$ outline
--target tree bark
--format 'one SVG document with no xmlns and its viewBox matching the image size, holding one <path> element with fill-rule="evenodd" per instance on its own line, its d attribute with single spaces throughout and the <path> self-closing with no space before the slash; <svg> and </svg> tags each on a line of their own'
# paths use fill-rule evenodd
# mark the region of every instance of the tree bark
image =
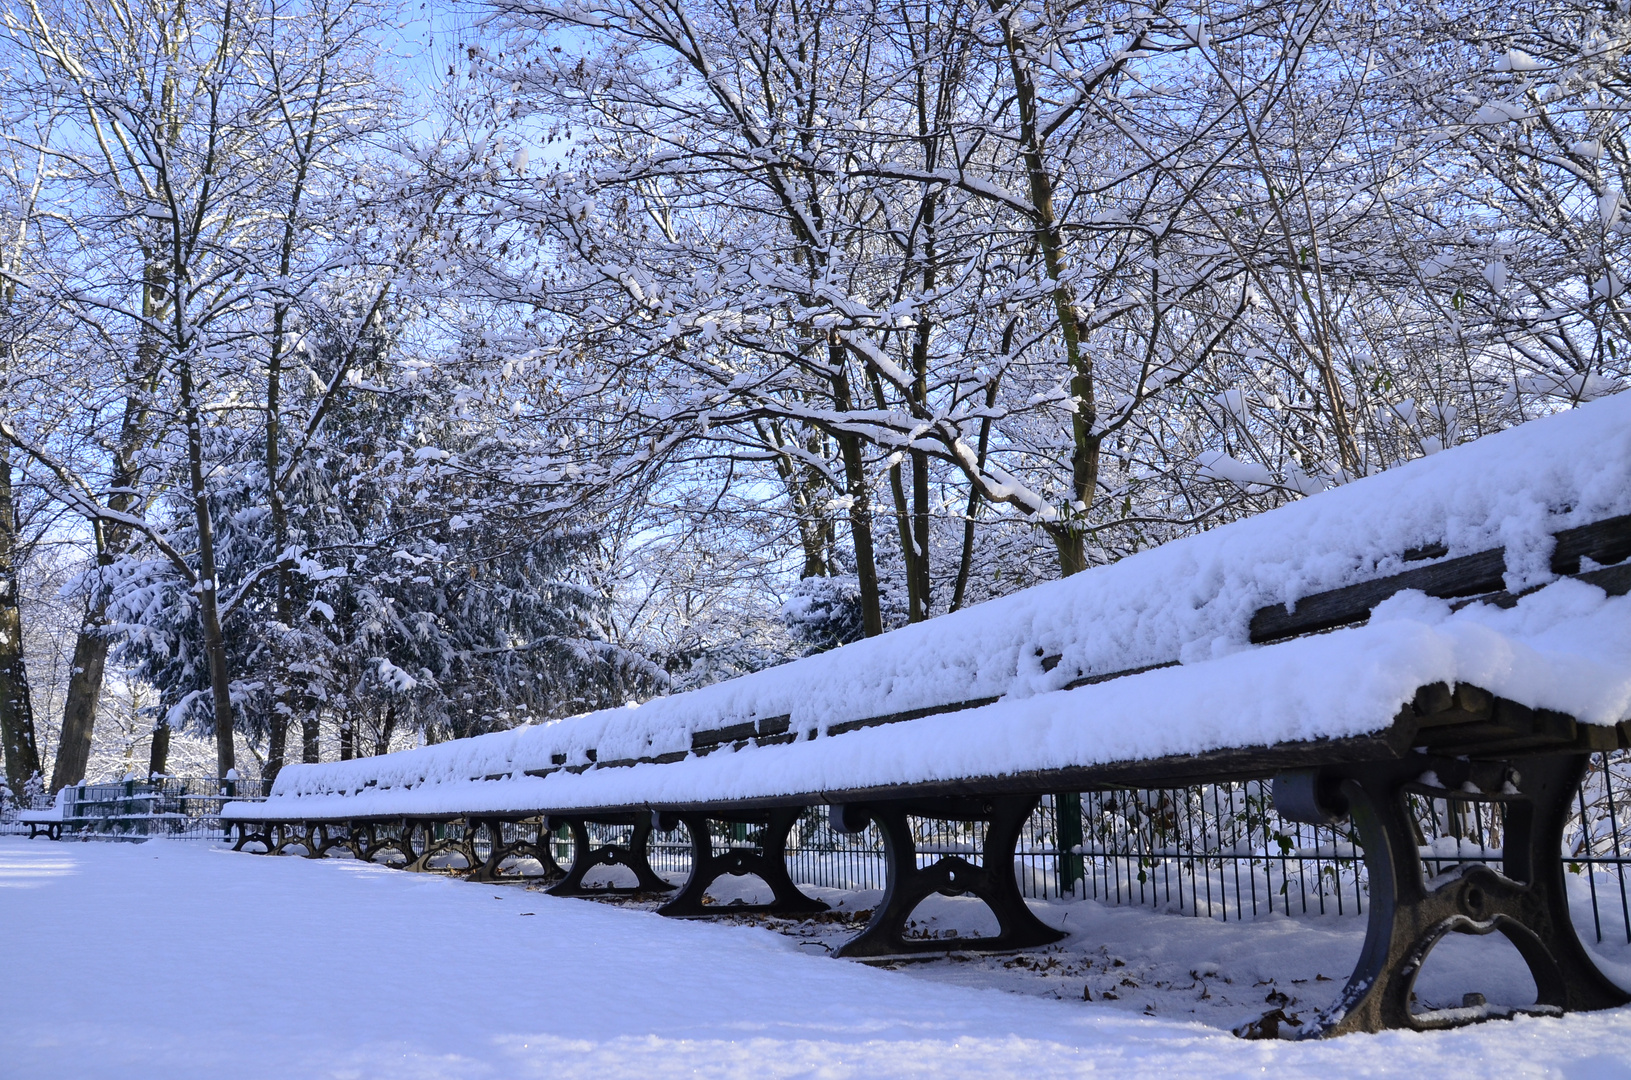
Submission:
<svg viewBox="0 0 1631 1080">
<path fill-rule="evenodd" d="M 1054 186 L 1047 166 L 1040 104 L 1022 34 L 1015 24 L 1015 10 L 994 0 L 987 0 L 1002 32 L 1014 83 L 1020 147 L 1028 176 L 1028 191 L 1037 242 L 1043 256 L 1045 272 L 1052 285 L 1051 296 L 1070 377 L 1072 401 L 1072 498 L 1059 519 L 1045 527 L 1057 547 L 1062 575 L 1068 576 L 1086 568 L 1084 523 L 1097 491 L 1101 436 L 1097 431 L 1093 364 L 1081 347 L 1080 318 L 1072 285 L 1066 280 L 1067 244 L 1064 230 L 1053 205 Z"/>
<path fill-rule="evenodd" d="M 64 708 L 61 734 L 50 786 L 52 792 L 82 782 L 85 776 L 93 740 L 94 726 L 109 646 L 108 639 L 92 630 L 92 614 L 88 606 L 85 622 L 77 638 Z"/>
<path fill-rule="evenodd" d="M 924 621 L 926 602 L 920 593 L 920 582 L 917 552 L 912 529 L 912 516 L 903 481 L 901 465 L 897 463 L 890 466 L 889 473 L 891 492 L 894 501 L 896 525 L 903 559 L 908 595 L 908 621 L 914 623 Z"/>
<path fill-rule="evenodd" d="M 29 780 L 41 771 L 24 655 L 16 562 L 17 549 L 10 463 L 5 453 L 0 450 L 0 740 L 3 744 L 8 785 L 16 797 L 21 798 Z"/>
<path fill-rule="evenodd" d="M 168 774 L 167 761 L 171 735 L 171 729 L 167 720 L 161 719 L 153 728 L 150 752 L 149 776 Z"/>
<path fill-rule="evenodd" d="M 921 604 L 921 617 L 926 620 L 930 617 L 932 609 L 932 585 L 930 575 L 930 499 L 929 457 L 925 452 L 914 451 L 911 456 L 913 468 L 913 538 L 917 556 L 915 569 L 917 577 L 916 592 Z"/>
<path fill-rule="evenodd" d="M 230 679 L 224 639 L 219 619 L 217 570 L 214 548 L 213 524 L 203 466 L 202 425 L 190 360 L 182 358 L 177 365 L 187 430 L 189 475 L 197 536 L 199 565 L 197 590 L 200 621 L 209 670 L 217 755 L 217 777 L 224 778 L 235 769 L 234 729 L 230 697 Z"/>
<path fill-rule="evenodd" d="M 384 720 L 378 732 L 373 753 L 377 756 L 388 752 L 391 739 L 393 735 L 396 722 L 396 708 L 394 702 L 388 703 Z"/>
<path fill-rule="evenodd" d="M 948 610 L 957 611 L 964 605 L 975 545 L 975 520 L 982 503 L 979 486 L 971 484 L 965 514 L 961 550 L 953 598 Z M 988 451 L 992 420 L 988 415 L 982 419 L 976 451 L 977 468 L 983 471 Z M 986 388 L 985 403 L 988 412 L 995 406 L 1000 381 L 994 377 Z M 1016 322 L 1010 319 L 1003 336 L 1003 354 L 1007 356 Z"/>
<path fill-rule="evenodd" d="M 275 309 L 268 370 L 265 459 L 268 504 L 274 533 L 274 543 L 280 562 L 274 577 L 274 608 L 277 620 L 285 630 L 285 644 L 293 627 L 290 573 L 282 561 L 288 545 L 287 513 L 280 476 L 282 465 L 280 453 L 281 423 L 281 361 L 286 308 L 281 304 Z M 288 654 L 280 647 L 273 655 L 273 680 L 276 702 L 268 736 L 268 755 L 263 777 L 268 786 L 274 781 L 285 760 L 289 720 L 294 692 Z"/>
<path fill-rule="evenodd" d="M 913 588 L 921 612 L 912 621 L 929 619 L 932 606 L 932 589 L 930 573 L 930 483 L 928 454 L 914 449 L 910 454 L 912 466 L 912 522 L 910 531 L 917 559 L 911 570 L 916 580 Z M 934 325 L 930 319 L 919 317 L 913 334 L 911 395 L 915 414 L 920 417 L 927 414 L 927 384 L 928 352 Z M 937 199 L 932 190 L 922 201 L 920 213 L 923 231 L 921 286 L 925 296 L 931 294 L 936 284 L 936 229 Z M 933 169 L 938 162 L 937 137 L 933 132 L 921 74 L 918 85 L 919 136 L 924 146 L 926 164 Z"/>
<path fill-rule="evenodd" d="M 266 761 L 262 771 L 262 779 L 269 789 L 284 765 L 287 748 L 288 718 L 280 713 L 272 719 L 268 736 L 268 747 Z"/>
<path fill-rule="evenodd" d="M 919 596 L 919 578 L 917 566 L 917 556 L 912 529 L 912 517 L 903 482 L 900 464 L 896 461 L 888 470 L 889 483 L 894 503 L 894 513 L 903 561 L 908 594 L 908 622 L 923 621 L 926 604 Z M 887 398 L 881 380 L 875 371 L 869 370 L 868 375 L 875 404 L 881 411 L 888 408 Z"/>
<path fill-rule="evenodd" d="M 883 632 L 872 523 L 871 494 L 866 474 L 860 435 L 840 433 L 836 436 L 845 471 L 846 495 L 849 501 L 848 515 L 851 529 L 859 589 L 861 594 L 864 634 L 870 638 Z M 829 337 L 829 357 L 834 373 L 832 380 L 836 410 L 846 413 L 852 406 L 852 396 L 845 369 L 845 353 L 835 334 Z"/>
<path fill-rule="evenodd" d="M 822 481 L 819 476 L 812 477 L 807 465 L 787 449 L 788 440 L 783 436 L 779 423 L 773 422 L 769 425 L 756 424 L 760 440 L 776 449 L 773 464 L 787 491 L 790 505 L 794 513 L 804 560 L 800 578 L 823 577 L 830 575 L 828 544 L 829 522 L 821 506 Z M 806 444 L 803 448 L 806 452 L 819 453 L 819 445 Z M 818 436 L 812 436 L 811 442 L 815 443 Z"/>
<path fill-rule="evenodd" d="M 846 494 L 850 502 L 848 513 L 862 605 L 864 636 L 871 637 L 883 634 L 881 602 L 872 527 L 871 494 L 865 471 L 860 437 L 852 435 L 843 435 L 838 440 L 845 469 Z"/>
<path fill-rule="evenodd" d="M 94 736 L 94 725 L 104 678 L 109 643 L 103 632 L 105 601 L 99 589 L 91 591 L 76 642 L 73 666 L 65 698 L 61 736 L 51 786 L 52 791 L 83 781 Z M 138 379 L 126 398 L 111 480 L 110 509 L 126 514 L 136 508 L 139 467 L 136 457 L 146 438 L 149 399 L 158 378 L 160 346 L 153 333 L 144 330 L 136 351 Z M 148 320 L 156 319 L 168 303 L 168 278 L 150 252 L 145 254 L 143 289 L 143 314 Z M 107 568 L 129 539 L 129 528 L 116 522 L 92 522 L 98 568 Z M 165 753 L 160 755 L 160 773 L 167 754 L 167 738 Z"/>
<path fill-rule="evenodd" d="M 274 533 L 274 544 L 280 561 L 275 576 L 275 610 L 278 623 L 293 631 L 292 580 L 284 559 L 290 541 L 282 472 L 284 467 L 281 457 L 281 370 L 289 304 L 280 302 L 274 306 L 269 350 L 264 451 L 268 505 Z M 273 679 L 277 702 L 268 735 L 268 755 L 263 777 L 268 786 L 275 780 L 285 761 L 289 720 L 294 693 L 288 654 L 282 648 L 275 653 Z M 316 109 L 304 138 L 304 148 L 294 180 L 290 208 L 284 219 L 284 230 L 279 257 L 279 275 L 285 278 L 289 275 L 296 241 L 298 214 L 316 131 Z"/>
<path fill-rule="evenodd" d="M 302 762 L 308 764 L 318 763 L 320 759 L 319 747 L 320 723 L 315 713 L 310 713 L 302 722 Z"/>
</svg>

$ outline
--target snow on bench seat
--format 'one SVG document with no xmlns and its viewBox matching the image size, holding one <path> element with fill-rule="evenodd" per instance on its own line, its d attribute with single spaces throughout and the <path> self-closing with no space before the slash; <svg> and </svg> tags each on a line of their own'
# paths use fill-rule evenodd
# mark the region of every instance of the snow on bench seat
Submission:
<svg viewBox="0 0 1631 1080">
<path fill-rule="evenodd" d="M 986 774 L 1378 731 L 1426 681 L 1473 681 L 1479 653 L 1550 657 L 1526 661 L 1534 676 L 1512 694 L 1601 725 L 1626 719 L 1623 686 L 1612 678 L 1580 681 L 1575 668 L 1610 671 L 1624 656 L 1590 651 L 1611 648 L 1626 616 L 1619 601 L 1593 610 L 1589 620 L 1603 631 L 1579 651 L 1532 652 L 1526 632 L 1488 612 L 1405 611 L 1317 640 L 1251 647 L 1253 614 L 1415 567 L 1420 574 L 1483 553 L 1498 560 L 1499 581 L 1514 593 L 1554 579 L 1555 534 L 1631 513 L 1631 399 L 1628 393 L 1538 420 L 1256 516 L 1016 594 L 729 682 L 644 703 L 378 757 L 282 769 L 266 804 L 228 806 L 226 816 L 262 821 L 277 813 L 337 813 L 340 798 L 394 813 L 480 797 L 468 810 L 548 803 L 570 790 L 598 803 L 629 801 L 692 801 L 717 780 L 716 796 L 843 790 L 948 775 L 960 764 Z M 716 762 L 693 753 L 751 737 L 793 744 Z M 892 725 L 889 733 L 852 731 L 829 744 L 823 736 L 952 705 L 965 711 Z M 687 760 L 685 769 L 605 768 L 618 762 Z M 1181 666 L 1085 687 L 1096 678 L 1176 662 Z M 1556 592 L 1588 607 L 1592 589 L 1569 587 Z M 1492 691 L 1513 680 L 1490 670 L 1479 673 Z M 1571 687 L 1593 699 L 1548 704 Z M 1549 595 L 1523 607 L 1526 614 L 1559 602 Z"/>
<path fill-rule="evenodd" d="M 57 792 L 52 804 L 48 807 L 20 809 L 16 818 L 19 823 L 28 825 L 31 839 L 43 834 L 52 839 L 61 839 L 66 822 L 71 788 L 65 787 Z"/>
<path fill-rule="evenodd" d="M 1571 578 L 1526 595 L 1511 609 L 1475 604 L 1452 612 L 1447 602 L 1405 592 L 1379 606 L 1369 624 L 1067 690 L 1055 691 L 794 744 L 728 748 L 676 764 L 647 764 L 530 776 L 519 770 L 496 780 L 465 779 L 453 768 L 425 770 L 444 779 L 367 787 L 353 793 L 275 790 L 265 803 L 234 805 L 233 816 L 246 820 L 317 820 L 557 811 L 646 806 L 673 808 L 748 801 L 844 802 L 864 792 L 1201 755 L 1223 751 L 1385 734 L 1421 686 L 1469 684 L 1533 709 L 1551 710 L 1604 729 L 1611 746 L 1614 726 L 1631 718 L 1631 596 L 1607 597 L 1602 590 Z M 401 755 L 404 759 L 457 750 L 449 744 Z"/>
<path fill-rule="evenodd" d="M 51 806 L 44 808 L 35 808 L 23 809 L 18 812 L 17 819 L 22 824 L 36 824 L 59 823 L 63 821 L 65 808 L 61 792 Z"/>
</svg>

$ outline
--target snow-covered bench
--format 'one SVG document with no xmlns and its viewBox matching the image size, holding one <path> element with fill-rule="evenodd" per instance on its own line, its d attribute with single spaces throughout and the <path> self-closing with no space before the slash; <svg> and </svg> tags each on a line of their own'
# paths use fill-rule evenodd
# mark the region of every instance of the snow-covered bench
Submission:
<svg viewBox="0 0 1631 1080">
<path fill-rule="evenodd" d="M 319 854 L 339 844 L 368 859 L 392 849 L 411 866 L 456 842 L 477 874 L 492 875 L 509 855 L 530 853 L 552 868 L 547 832 L 563 824 L 574 831 L 574 863 L 559 891 L 570 892 L 590 865 L 617 860 L 658 884 L 645 862 L 646 835 L 684 820 L 695 846 L 691 879 L 665 912 L 703 915 L 702 892 L 718 874 L 758 872 L 776 892 L 772 911 L 814 907 L 787 878 L 780 850 L 800 808 L 825 804 L 840 829 L 878 825 L 885 840 L 889 887 L 869 926 L 840 953 L 867 955 L 946 948 L 906 936 L 909 913 L 929 893 L 972 893 L 988 903 L 1002 928 L 984 946 L 1022 949 L 1059 938 L 1024 906 L 1010 870 L 1019 829 L 1043 793 L 1272 777 L 1279 811 L 1297 820 L 1353 819 L 1363 842 L 1372 905 L 1365 951 L 1339 1000 L 1312 1028 L 1321 1033 L 1468 1022 L 1486 1011 L 1412 1017 L 1408 998 L 1423 956 L 1445 932 L 1504 933 L 1535 973 L 1539 1011 L 1607 1007 L 1629 999 L 1594 966 L 1569 924 L 1560 851 L 1568 804 L 1591 753 L 1631 745 L 1631 393 L 1538 421 L 1076 576 L 737 680 L 643 704 L 375 758 L 284 769 L 265 803 L 228 805 L 244 844 Z M 1506 831 L 1504 870 L 1472 865 L 1426 880 L 1405 797 L 1448 793 L 1502 805 Z M 919 866 L 909 816 L 984 822 L 983 856 Z M 710 821 L 757 824 L 758 848 L 713 851 Z M 593 844 L 588 822 L 630 825 L 631 842 Z M 541 822 L 536 840 L 506 833 L 528 819 Z M 493 854 L 480 861 L 473 838 L 485 831 Z"/>
<path fill-rule="evenodd" d="M 62 836 L 71 788 L 64 788 L 59 791 L 50 806 L 46 807 L 22 809 L 18 812 L 17 819 L 19 823 L 28 825 L 30 830 L 29 839 L 35 838 L 43 833 L 49 839 L 60 840 Z"/>
</svg>

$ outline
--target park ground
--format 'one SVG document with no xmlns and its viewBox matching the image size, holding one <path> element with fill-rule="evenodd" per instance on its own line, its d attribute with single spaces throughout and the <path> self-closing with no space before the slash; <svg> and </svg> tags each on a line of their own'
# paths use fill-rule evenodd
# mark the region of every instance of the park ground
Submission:
<svg viewBox="0 0 1631 1080">
<path fill-rule="evenodd" d="M 0 1078 L 39 1078 L 559 1078 L 978 1078 L 1283 1076 L 1631 1080 L 1631 1010 L 1489 1023 L 1450 1032 L 1359 1035 L 1323 1042 L 1236 1039 L 1229 1029 L 1272 1008 L 1302 1017 L 1331 999 L 1360 945 L 1361 918 L 1271 916 L 1231 923 L 1090 902 L 1037 903 L 1037 913 L 1072 936 L 1052 949 L 995 958 L 960 952 L 928 962 L 871 966 L 828 956 L 877 894 L 821 892 L 835 912 L 807 923 L 742 916 L 706 921 L 664 920 L 643 904 L 558 899 L 521 885 L 480 885 L 441 874 L 409 874 L 343 859 L 262 858 L 199 842 L 57 843 L 0 836 Z M 1517 1002 L 1533 985 L 1506 945 L 1461 937 L 1431 957 L 1419 988 L 1428 1005 L 1454 1004 L 1465 987 Z M 965 922 L 968 900 L 920 908 L 930 931 Z"/>
</svg>

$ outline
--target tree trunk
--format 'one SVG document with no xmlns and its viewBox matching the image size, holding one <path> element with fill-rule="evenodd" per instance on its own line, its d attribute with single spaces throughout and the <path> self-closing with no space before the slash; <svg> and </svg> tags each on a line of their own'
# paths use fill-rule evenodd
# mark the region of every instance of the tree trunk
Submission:
<svg viewBox="0 0 1631 1080">
<path fill-rule="evenodd" d="M 265 764 L 262 771 L 262 776 L 268 791 L 284 764 L 287 747 L 288 717 L 279 712 L 271 721 L 268 739 L 268 750 Z"/>
<path fill-rule="evenodd" d="M 861 596 L 864 634 L 867 638 L 883 634 L 880 593 L 872 528 L 871 495 L 865 472 L 860 437 L 845 434 L 838 439 L 845 469 L 846 494 L 850 502 L 848 513 L 851 530 L 859 589 Z"/>
<path fill-rule="evenodd" d="M 0 740 L 3 744 L 8 785 L 16 797 L 22 798 L 27 782 L 41 771 L 25 664 L 16 562 L 17 549 L 9 458 L 0 450 Z"/>
<path fill-rule="evenodd" d="M 161 719 L 153 728 L 150 753 L 149 776 L 168 774 L 167 761 L 171 735 L 171 728 L 166 720 Z"/>
<path fill-rule="evenodd" d="M 896 525 L 903 559 L 908 595 L 908 621 L 912 623 L 923 621 L 926 602 L 919 592 L 920 585 L 917 552 L 912 529 L 912 516 L 903 482 L 901 465 L 893 463 L 889 470 L 890 487 L 894 502 Z"/>
<path fill-rule="evenodd" d="M 948 610 L 957 611 L 964 605 L 975 545 L 975 520 L 982 504 L 979 487 L 971 483 L 965 514 L 963 538 L 953 598 Z M 988 414 L 981 422 L 976 453 L 977 469 L 984 471 L 992 422 Z M 986 389 L 985 404 L 988 412 L 994 407 L 1000 382 L 994 377 Z M 1016 321 L 1010 320 L 1003 336 L 1003 355 L 1008 353 Z"/>
<path fill-rule="evenodd" d="M 379 730 L 373 753 L 377 756 L 388 752 L 396 721 L 396 710 L 394 702 L 390 702 L 387 706 L 386 714 L 382 725 Z"/>
<path fill-rule="evenodd" d="M 94 726 L 109 646 L 107 638 L 94 631 L 93 614 L 89 608 L 77 638 L 65 703 L 61 734 L 50 787 L 53 793 L 63 787 L 77 784 L 84 780 L 93 739 Z"/>
<path fill-rule="evenodd" d="M 830 524 L 824 506 L 823 492 L 824 480 L 801 463 L 790 463 L 790 490 L 795 493 L 795 510 L 797 514 L 804 561 L 801 578 L 828 576 L 833 572 L 828 560 L 829 553 L 827 539 Z M 805 448 L 807 452 L 819 451 L 818 436 L 812 436 Z"/>
<path fill-rule="evenodd" d="M 920 451 L 915 451 L 911 454 L 913 467 L 913 542 L 917 553 L 916 573 L 918 577 L 916 591 L 920 599 L 923 619 L 929 619 L 932 609 L 932 588 L 930 574 L 930 508 L 929 459 L 927 454 Z"/>
<path fill-rule="evenodd" d="M 217 776 L 224 779 L 235 770 L 234 729 L 230 697 L 230 678 L 224 639 L 219 618 L 217 569 L 214 550 L 213 525 L 203 467 L 202 426 L 190 362 L 184 358 L 177 365 L 187 430 L 189 475 L 197 536 L 199 565 L 197 590 L 200 622 L 209 671 L 217 754 Z"/>
<path fill-rule="evenodd" d="M 845 470 L 846 492 L 850 505 L 848 511 L 862 606 L 864 634 L 870 638 L 883 632 L 872 523 L 871 498 L 859 435 L 840 433 L 837 438 Z M 829 356 L 834 372 L 833 383 L 836 409 L 842 413 L 852 408 L 852 397 L 847 377 L 844 373 L 844 357 L 842 346 L 834 336 L 829 341 Z"/>
<path fill-rule="evenodd" d="M 66 694 L 60 742 L 51 784 L 52 791 L 81 782 L 88 766 L 109 644 L 102 632 L 105 604 L 99 590 L 92 591 L 76 642 L 74 661 Z M 137 505 L 138 470 L 137 455 L 145 440 L 149 397 L 158 377 L 160 348 L 152 333 L 144 330 L 136 351 L 139 378 L 136 386 L 126 397 L 111 481 L 110 509 L 130 513 Z M 144 252 L 143 309 L 145 317 L 155 319 L 167 301 L 167 277 L 149 252 Z M 129 538 L 129 527 L 115 522 L 92 524 L 98 567 L 108 567 Z M 161 767 L 167 755 L 167 747 L 159 759 Z"/>
<path fill-rule="evenodd" d="M 824 577 L 830 574 L 827 539 L 830 526 L 820 500 L 822 478 L 812 475 L 808 467 L 789 450 L 779 424 L 773 422 L 770 426 L 756 425 L 761 440 L 776 449 L 774 466 L 788 493 L 789 504 L 794 511 L 804 562 L 799 578 Z M 802 447 L 805 451 L 819 456 L 818 436 L 812 435 L 810 443 Z"/>
<path fill-rule="evenodd" d="M 929 619 L 932 608 L 930 521 L 930 484 L 928 455 L 919 449 L 909 452 L 912 465 L 912 514 L 911 533 L 916 559 L 910 571 L 916 578 L 913 589 L 920 610 L 912 621 Z M 914 330 L 911 356 L 913 379 L 910 390 L 915 416 L 927 416 L 927 382 L 928 352 L 934 324 L 930 319 L 920 317 Z M 932 191 L 922 200 L 921 219 L 924 232 L 921 285 L 924 295 L 932 294 L 936 283 L 936 245 L 935 238 L 937 199 Z M 918 85 L 919 136 L 924 145 L 926 163 L 933 169 L 937 160 L 937 136 L 932 133 L 924 84 L 920 73 Z"/>
<path fill-rule="evenodd" d="M 1043 256 L 1045 272 L 1052 285 L 1051 296 L 1070 378 L 1072 401 L 1072 497 L 1058 521 L 1046 527 L 1058 550 L 1062 575 L 1068 576 L 1086 568 L 1084 523 L 1096 495 L 1101 435 L 1096 432 L 1096 407 L 1093 365 L 1081 346 L 1081 326 L 1073 287 L 1066 278 L 1067 250 L 1065 233 L 1052 201 L 1054 191 L 1042 133 L 1042 107 L 1031 73 L 1024 32 L 1015 26 L 1015 10 L 994 0 L 987 0 L 1002 32 L 1014 82 L 1020 148 L 1026 167 L 1035 238 Z"/>
<path fill-rule="evenodd" d="M 319 746 L 320 722 L 315 713 L 310 713 L 302 722 L 302 762 L 308 764 L 318 763 L 320 759 Z"/>
<path fill-rule="evenodd" d="M 1085 541 L 1085 533 L 1080 528 L 1067 523 L 1047 527 L 1047 532 L 1055 544 L 1058 551 L 1062 576 L 1070 576 L 1087 568 Z"/>
<path fill-rule="evenodd" d="M 281 480 L 281 365 L 288 306 L 280 303 L 274 309 L 267 378 L 264 450 L 268 505 L 274 533 L 274 545 L 280 561 L 274 579 L 276 621 L 289 630 L 293 629 L 292 583 L 288 566 L 283 562 L 289 542 L 287 512 Z M 294 697 L 293 676 L 285 647 L 274 650 L 272 658 L 276 703 L 270 725 L 267 760 L 263 775 L 268 791 L 285 762 L 288 732 Z M 292 221 L 286 221 L 279 271 L 283 275 L 288 275 L 293 241 Z"/>
<path fill-rule="evenodd" d="M 894 513 L 903 561 L 908 594 L 908 622 L 921 622 L 926 616 L 927 599 L 919 593 L 920 578 L 917 561 L 918 554 L 913 536 L 912 514 L 905 490 L 900 463 L 896 460 L 888 470 L 889 482 L 894 504 Z M 887 410 L 889 406 L 882 382 L 875 371 L 869 370 L 868 375 L 875 404 L 879 410 Z"/>
<path fill-rule="evenodd" d="M 341 761 L 350 760 L 355 757 L 355 731 L 352 723 L 349 719 L 341 718 L 339 726 L 339 756 Z"/>
</svg>

